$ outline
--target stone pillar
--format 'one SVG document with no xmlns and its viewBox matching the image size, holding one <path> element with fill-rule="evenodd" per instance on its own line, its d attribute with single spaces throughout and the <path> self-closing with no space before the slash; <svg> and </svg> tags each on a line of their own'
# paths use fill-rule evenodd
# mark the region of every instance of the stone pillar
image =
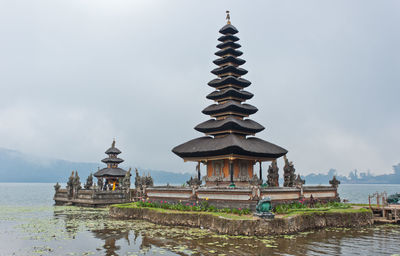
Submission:
<svg viewBox="0 0 400 256">
<path fill-rule="evenodd" d="M 234 180 L 233 182 L 234 170 L 233 161 L 231 160 L 229 160 L 229 164 L 230 176 L 230 180 L 231 182 L 230 187 L 235 187 Z"/>
</svg>

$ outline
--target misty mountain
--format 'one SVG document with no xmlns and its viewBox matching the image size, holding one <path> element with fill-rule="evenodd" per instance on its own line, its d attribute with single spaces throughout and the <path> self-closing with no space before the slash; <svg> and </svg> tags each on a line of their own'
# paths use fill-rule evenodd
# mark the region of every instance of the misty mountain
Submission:
<svg viewBox="0 0 400 256">
<path fill-rule="evenodd" d="M 81 182 L 84 183 L 88 175 L 97 171 L 98 167 L 102 168 L 106 165 L 102 163 L 77 162 L 55 159 L 43 158 L 26 154 L 13 150 L 0 148 L 0 182 L 57 182 L 66 183 L 68 178 L 73 170 L 77 170 L 81 178 Z M 183 174 L 157 170 L 144 169 L 138 168 L 140 175 L 149 174 L 153 177 L 155 184 L 164 184 L 168 183 L 173 184 L 183 184 L 189 179 L 191 175 L 186 173 Z M 123 168 L 128 169 L 128 168 L 122 165 Z M 132 175 L 134 175 L 134 170 L 132 170 Z M 132 184 L 134 181 L 132 178 Z"/>
<path fill-rule="evenodd" d="M 351 171 L 348 176 L 339 175 L 335 169 L 330 169 L 327 174 L 320 173 L 316 174 L 314 173 L 301 177 L 306 180 L 306 184 L 329 184 L 329 180 L 335 175 L 337 179 L 341 181 L 341 184 L 400 184 L 400 163 L 393 166 L 393 173 L 386 174 L 380 175 L 373 175 L 369 172 L 358 172 L 358 170 Z"/>
</svg>

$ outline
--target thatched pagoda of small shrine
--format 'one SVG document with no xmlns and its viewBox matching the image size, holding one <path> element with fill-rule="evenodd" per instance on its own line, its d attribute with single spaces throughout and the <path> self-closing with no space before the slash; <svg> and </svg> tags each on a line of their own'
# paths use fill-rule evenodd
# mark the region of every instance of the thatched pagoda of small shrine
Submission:
<svg viewBox="0 0 400 256">
<path fill-rule="evenodd" d="M 238 57 L 244 54 L 238 49 L 242 46 L 238 43 L 239 39 L 236 35 L 239 31 L 231 24 L 228 12 L 227 24 L 218 31 L 222 34 L 217 40 L 221 42 L 217 45 L 218 51 L 214 54 L 219 57 L 213 61 L 218 67 L 210 71 L 218 77 L 207 84 L 215 90 L 205 97 L 216 102 L 205 108 L 202 113 L 212 118 L 196 126 L 194 129 L 207 135 L 194 139 L 175 147 L 172 151 L 186 161 L 198 162 L 198 175 L 200 180 L 200 163 L 206 164 L 207 168 L 206 185 L 211 186 L 216 185 L 247 186 L 251 183 L 258 183 L 262 181 L 254 173 L 254 167 L 257 161 L 260 165 L 260 177 L 262 174 L 261 163 L 265 161 L 272 161 L 286 154 L 287 150 L 281 147 L 254 136 L 258 132 L 264 130 L 263 126 L 248 117 L 258 111 L 256 107 L 245 102 L 253 97 L 253 94 L 245 89 L 250 86 L 251 82 L 241 77 L 249 72 L 241 67 L 246 61 Z"/>
<path fill-rule="evenodd" d="M 111 147 L 104 152 L 109 156 L 101 161 L 108 166 L 98 171 L 93 175 L 98 179 L 98 185 L 102 184 L 100 189 L 106 190 L 109 188 L 115 190 L 116 187 L 119 187 L 121 178 L 126 177 L 127 171 L 117 166 L 121 163 L 125 161 L 117 156 L 122 152 L 117 148 L 115 146 L 115 140 L 113 140 Z"/>
</svg>

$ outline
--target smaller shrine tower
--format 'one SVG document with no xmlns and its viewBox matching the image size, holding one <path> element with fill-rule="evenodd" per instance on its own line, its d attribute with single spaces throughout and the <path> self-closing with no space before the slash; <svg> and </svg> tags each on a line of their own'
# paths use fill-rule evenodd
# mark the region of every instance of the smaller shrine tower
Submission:
<svg viewBox="0 0 400 256">
<path fill-rule="evenodd" d="M 107 167 L 100 170 L 95 173 L 94 176 L 99 179 L 105 179 L 104 185 L 106 186 L 112 184 L 114 188 L 119 185 L 119 179 L 125 177 L 125 176 L 127 172 L 123 169 L 118 167 L 118 165 L 124 161 L 124 160 L 118 157 L 118 155 L 122 153 L 121 152 L 118 148 L 115 147 L 115 140 L 113 140 L 111 147 L 104 153 L 108 155 L 108 157 L 103 159 L 102 162 L 108 165 L 107 166 Z M 103 181 L 99 183 L 103 184 Z"/>
</svg>

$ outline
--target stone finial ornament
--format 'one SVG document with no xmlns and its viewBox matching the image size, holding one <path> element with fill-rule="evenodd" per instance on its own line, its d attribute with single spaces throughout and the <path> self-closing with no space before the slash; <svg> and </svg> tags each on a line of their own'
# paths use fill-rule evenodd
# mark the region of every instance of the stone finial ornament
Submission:
<svg viewBox="0 0 400 256">
<path fill-rule="evenodd" d="M 88 177 L 84 186 L 85 189 L 90 189 L 93 185 L 93 176 L 91 172 L 90 175 Z"/>
<path fill-rule="evenodd" d="M 340 183 L 340 181 L 336 179 L 336 176 L 333 176 L 332 180 L 329 181 L 329 185 L 330 183 L 332 187 L 337 188 Z"/>
<path fill-rule="evenodd" d="M 230 19 L 230 12 L 228 9 L 226 12 L 226 16 L 227 24 L 231 24 Z"/>
<path fill-rule="evenodd" d="M 294 186 L 299 188 L 301 187 L 305 184 L 305 180 L 301 179 L 300 173 L 299 175 L 298 173 L 297 177 L 294 182 Z"/>
<path fill-rule="evenodd" d="M 60 188 L 61 187 L 58 182 L 54 185 L 55 192 L 56 191 L 57 192 Z"/>
</svg>

